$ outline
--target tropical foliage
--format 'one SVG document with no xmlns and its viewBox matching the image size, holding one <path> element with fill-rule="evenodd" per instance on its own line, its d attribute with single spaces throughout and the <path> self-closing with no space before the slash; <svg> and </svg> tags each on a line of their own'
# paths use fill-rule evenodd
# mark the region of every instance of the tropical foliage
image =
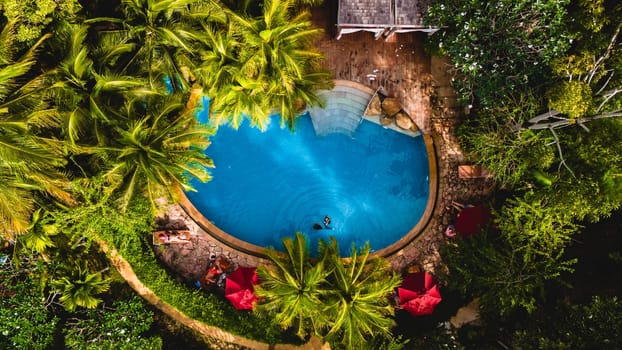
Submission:
<svg viewBox="0 0 622 350">
<path fill-rule="evenodd" d="M 93 23 L 102 27 L 98 34 L 102 42 L 113 46 L 108 49 L 108 53 L 118 55 L 118 60 L 115 64 L 115 69 L 120 73 L 146 77 L 148 85 L 152 89 L 161 85 L 163 78 L 168 77 L 173 91 L 179 93 L 189 90 L 189 73 L 198 62 L 193 52 L 199 48 L 196 44 L 205 34 L 200 24 L 218 10 L 214 2 L 205 2 L 197 0 L 163 0 L 157 1 L 141 0 L 137 1 L 123 0 L 118 9 L 118 17 L 100 17 L 87 20 L 88 23 Z"/>
<path fill-rule="evenodd" d="M 311 333 L 324 337 L 335 348 L 357 349 L 366 347 L 371 339 L 389 338 L 393 322 L 392 317 L 394 310 L 388 297 L 401 281 L 399 276 L 388 272 L 388 263 L 379 257 L 369 259 L 370 247 L 366 246 L 359 251 L 354 247 L 350 258 L 341 260 L 336 240 L 332 239 L 329 244 L 320 240 L 317 258 L 310 258 L 308 245 L 302 233 L 296 233 L 295 239 L 287 238 L 283 239 L 285 254 L 273 250 L 269 251 L 268 256 L 275 266 L 260 267 L 259 272 L 261 283 L 257 290 L 260 300 L 255 308 L 259 314 L 268 313 L 284 328 L 294 327 L 298 336 L 303 337 Z"/>
<path fill-rule="evenodd" d="M 312 27 L 309 11 L 295 12 L 295 2 L 288 0 L 266 0 L 263 4 L 262 15 L 256 18 L 251 18 L 233 11 L 227 11 L 227 17 L 218 21 L 226 28 L 224 32 L 210 34 L 207 45 L 210 49 L 203 53 L 206 65 L 197 70 L 197 76 L 202 85 L 210 87 L 207 94 L 214 97 L 212 109 L 219 119 L 230 122 L 236 129 L 246 117 L 255 125 L 265 129 L 271 114 L 280 113 L 282 122 L 293 128 L 295 119 L 307 106 L 321 104 L 320 98 L 313 91 L 330 87 L 329 74 L 320 68 L 321 55 L 313 47 L 313 42 L 321 34 L 321 30 Z"/>
<path fill-rule="evenodd" d="M 0 177 L 4 185 L 0 189 L 0 229 L 5 239 L 12 239 L 14 235 L 24 232 L 28 228 L 30 216 L 34 208 L 35 198 L 38 192 L 45 192 L 67 202 L 71 202 L 64 177 L 57 169 L 65 163 L 58 144 L 51 138 L 42 135 L 47 128 L 57 124 L 58 120 L 50 109 L 45 96 L 40 93 L 44 83 L 42 77 L 32 73 L 37 62 L 35 57 L 38 48 L 45 39 L 43 38 L 21 57 L 17 58 L 13 35 L 14 31 L 13 23 L 7 23 L 0 33 L 0 52 L 2 56 L 0 63 Z"/>
<path fill-rule="evenodd" d="M 274 263 L 274 267 L 260 267 L 258 272 L 262 282 L 256 290 L 257 296 L 262 299 L 257 305 L 256 309 L 258 313 L 271 313 L 278 324 L 284 328 L 293 327 L 300 338 L 304 337 L 311 331 L 318 331 L 327 326 L 328 320 L 320 305 L 329 291 L 326 289 L 326 279 L 330 272 L 325 265 L 325 255 L 313 264 L 310 258 L 308 245 L 302 233 L 296 233 L 295 239 L 287 238 L 283 239 L 284 254 L 275 250 L 268 250 L 268 257 Z"/>
<path fill-rule="evenodd" d="M 620 330 L 622 325 L 621 313 L 622 309 L 622 303 L 615 297 L 602 298 L 594 297 L 590 303 L 584 304 L 570 305 L 559 303 L 552 312 L 544 315 L 535 322 L 523 324 L 521 328 L 515 330 L 512 344 L 514 349 L 558 349 L 562 348 L 575 349 L 616 348 L 622 346 Z M 554 322 L 562 318 L 565 322 Z"/>
<path fill-rule="evenodd" d="M 75 311 L 77 307 L 90 308 L 94 308 L 103 300 L 95 296 L 108 290 L 110 281 L 103 276 L 103 271 L 91 272 L 86 261 L 81 261 L 74 266 L 70 266 L 57 272 L 57 277 L 51 282 L 51 286 L 56 291 L 61 293 L 59 300 L 68 311 Z"/>
<path fill-rule="evenodd" d="M 0 265 L 0 349 L 47 349 L 52 345 L 59 318 L 49 312 L 49 301 L 45 296 L 40 279 L 44 278 L 44 271 L 41 265 L 31 263 L 19 269 L 9 262 Z"/>
<path fill-rule="evenodd" d="M 595 297 L 584 302 L 570 304 L 566 301 L 560 300 L 544 307 L 528 317 L 521 313 L 516 313 L 507 320 L 501 320 L 495 319 L 493 323 L 480 326 L 471 326 L 461 330 L 463 334 L 460 340 L 466 349 L 482 349 L 487 350 L 498 349 L 500 344 L 508 348 L 525 350 L 530 349 L 585 349 L 616 348 L 620 347 L 620 300 L 616 297 Z"/>
<path fill-rule="evenodd" d="M 495 314 L 507 315 L 519 308 L 530 313 L 535 311 L 542 300 L 543 291 L 549 282 L 558 281 L 563 274 L 572 271 L 572 267 L 576 260 L 565 258 L 563 250 L 558 250 L 551 253 L 538 251 L 536 247 L 531 246 L 523 240 L 513 239 L 521 233 L 515 231 L 507 235 L 503 232 L 484 231 L 467 239 L 461 239 L 452 244 L 445 245 L 442 252 L 443 258 L 448 267 L 448 275 L 445 279 L 449 288 L 460 292 L 462 296 L 469 298 L 478 297 L 481 301 L 481 307 L 484 312 Z M 539 239 L 537 244 L 544 244 Z"/>
<path fill-rule="evenodd" d="M 62 343 L 64 348 L 75 349 L 97 349 L 106 348 L 137 349 L 162 349 L 162 341 L 158 336 L 145 336 L 154 323 L 153 314 L 139 297 L 134 297 L 86 311 L 82 309 L 71 312 L 62 312 L 55 303 L 54 294 L 48 294 L 47 284 L 50 270 L 48 265 L 35 256 L 29 255 L 19 267 L 7 262 L 0 267 L 0 349 L 49 349 L 58 348 Z"/>
<path fill-rule="evenodd" d="M 81 6 L 78 0 L 29 0 L 25 1 L 7 0 L 3 0 L 0 4 L 0 8 L 3 14 L 9 22 L 16 22 L 16 27 L 15 38 L 19 44 L 20 48 L 28 47 L 36 42 L 45 32 L 51 32 L 50 27 L 54 26 L 55 20 L 72 17 L 81 10 Z"/>
<path fill-rule="evenodd" d="M 616 1 L 538 1 L 509 1 L 479 2 L 450 0 L 433 3 L 428 20 L 446 29 L 432 39 L 437 50 L 450 56 L 454 64 L 456 88 L 471 112 L 462 119 L 459 131 L 460 142 L 470 157 L 490 170 L 506 191 L 496 204 L 499 210 L 496 214 L 495 227 L 498 231 L 472 240 L 460 241 L 446 249 L 444 259 L 450 263 L 450 284 L 461 290 L 460 283 L 473 284 L 485 307 L 507 315 L 517 307 L 533 312 L 549 280 L 559 280 L 563 272 L 571 268 L 573 260 L 564 259 L 564 251 L 571 243 L 579 222 L 600 220 L 621 206 L 622 188 L 618 174 L 622 164 L 617 156 L 622 138 L 619 129 L 622 122 L 620 64 L 622 56 L 619 19 L 622 8 Z M 477 252 L 469 252 L 475 240 L 478 245 Z M 522 276 L 515 280 L 509 276 Z"/>
<path fill-rule="evenodd" d="M 122 189 L 122 208 L 126 208 L 131 198 L 142 189 L 153 204 L 162 195 L 173 196 L 175 186 L 179 186 L 186 190 L 194 190 L 189 184 L 190 179 L 195 178 L 204 182 L 210 179 L 207 167 L 213 167 L 213 162 L 202 152 L 208 145 L 207 136 L 213 134 L 212 129 L 200 125 L 194 115 L 194 110 L 188 110 L 177 98 L 162 97 L 146 100 L 146 109 L 144 105 L 145 101 L 128 101 L 118 113 L 118 122 L 111 134 L 112 138 L 107 145 L 95 148 L 95 152 L 103 158 L 108 166 L 103 175 L 110 183 L 112 188 Z"/>
<path fill-rule="evenodd" d="M 149 310 L 139 297 L 133 296 L 127 300 L 117 301 L 110 306 L 104 306 L 77 314 L 69 320 L 63 331 L 65 344 L 68 349 L 142 349 L 153 350 L 162 349 L 162 339 L 154 336 L 146 336 L 153 324 L 153 312 Z"/>
<path fill-rule="evenodd" d="M 332 237 L 329 244 L 320 241 L 320 250 L 329 257 L 334 269 L 328 278 L 331 289 L 327 303 L 327 312 L 332 318 L 331 322 L 332 326 L 324 337 L 337 347 L 342 347 L 346 349 L 358 349 L 367 348 L 369 339 L 390 338 L 393 322 L 394 306 L 390 302 L 388 297 L 401 282 L 400 276 L 394 273 L 388 273 L 389 265 L 387 261 L 379 257 L 369 258 L 371 247 L 367 244 L 359 251 L 353 244 L 351 256 L 345 260 L 341 258 L 336 240 Z"/>
<path fill-rule="evenodd" d="M 508 98 L 519 96 L 531 87 L 541 86 L 548 72 L 548 65 L 554 59 L 566 53 L 572 43 L 572 36 L 567 27 L 566 18 L 568 1 L 551 0 L 534 2 L 529 0 L 513 1 L 509 0 L 487 1 L 476 1 L 451 0 L 433 2 L 427 17 L 430 23 L 443 28 L 434 39 L 438 49 L 452 59 L 457 74 L 455 86 L 465 103 L 484 108 L 502 106 Z"/>
</svg>

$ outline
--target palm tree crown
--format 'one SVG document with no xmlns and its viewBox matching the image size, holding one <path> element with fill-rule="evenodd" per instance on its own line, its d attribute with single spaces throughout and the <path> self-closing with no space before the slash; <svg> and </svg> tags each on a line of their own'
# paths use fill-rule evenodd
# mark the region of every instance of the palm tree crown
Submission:
<svg viewBox="0 0 622 350">
<path fill-rule="evenodd" d="M 173 195 L 172 187 L 179 185 L 185 190 L 194 190 L 188 183 L 192 177 L 204 182 L 210 179 L 207 167 L 213 167 L 213 163 L 203 152 L 209 143 L 207 136 L 213 134 L 213 129 L 198 123 L 193 109 L 187 109 L 177 96 L 162 96 L 145 100 L 128 101 L 117 116 L 118 123 L 114 125 L 109 145 L 100 147 L 95 150 L 111 165 L 104 175 L 116 187 L 123 190 L 122 208 L 126 208 L 134 194 L 143 189 L 153 204 L 160 195 Z"/>
<path fill-rule="evenodd" d="M 72 267 L 68 267 L 63 270 L 58 278 L 52 281 L 51 285 L 56 291 L 62 293 L 59 299 L 67 311 L 74 311 L 77 307 L 94 308 L 102 301 L 97 295 L 109 290 L 111 280 L 104 277 L 102 271 L 96 272 L 91 272 L 88 267 L 88 263 L 84 262 Z"/>
<path fill-rule="evenodd" d="M 228 9 L 223 34 L 212 35 L 206 44 L 212 51 L 203 55 L 210 59 L 205 66 L 196 71 L 204 86 L 219 86 L 218 91 L 210 91 L 214 100 L 212 109 L 219 121 L 231 122 L 236 128 L 244 118 L 249 118 L 252 124 L 265 129 L 272 113 L 280 113 L 282 122 L 293 128 L 295 119 L 307 106 L 322 103 L 313 91 L 331 87 L 330 74 L 320 68 L 321 55 L 313 47 L 313 43 L 323 31 L 312 27 L 309 11 L 295 12 L 292 0 L 268 0 L 263 3 L 263 14 L 257 18 L 253 18 L 244 13 L 237 13 Z M 218 25 L 223 26 L 222 20 Z"/>
<path fill-rule="evenodd" d="M 283 238 L 284 254 L 270 249 L 267 254 L 273 265 L 259 268 L 260 284 L 256 290 L 259 298 L 256 311 L 273 315 L 276 321 L 285 328 L 293 327 L 301 338 L 312 332 L 323 337 L 333 345 L 353 349 L 365 348 L 368 341 L 375 337 L 388 337 L 394 322 L 392 318 L 394 311 L 388 297 L 401 282 L 397 274 L 388 272 L 388 262 L 378 257 L 369 259 L 370 248 L 368 244 L 359 251 L 354 246 L 351 258 L 341 259 L 335 238 L 331 238 L 330 243 L 320 240 L 317 258 L 311 258 L 304 237 L 301 233 L 296 233 L 295 239 Z"/>
<path fill-rule="evenodd" d="M 65 164 L 62 153 L 62 149 L 54 139 L 42 136 L 47 129 L 58 124 L 57 114 L 50 108 L 47 100 L 42 92 L 46 84 L 42 76 L 34 74 L 32 69 L 36 62 L 35 58 L 36 50 L 48 36 L 44 37 L 20 58 L 15 60 L 13 23 L 6 23 L 0 33 L 0 178 L 3 184 L 0 189 L 0 232 L 4 238 L 12 240 L 16 234 L 21 233 L 29 227 L 31 214 L 34 208 L 34 200 L 37 192 L 47 193 L 70 203 L 71 197 L 66 189 L 67 181 L 57 169 Z"/>
<path fill-rule="evenodd" d="M 331 291 L 326 312 L 331 316 L 332 326 L 325 336 L 331 343 L 339 343 L 347 349 L 358 349 L 365 348 L 370 339 L 380 336 L 389 337 L 394 323 L 392 317 L 394 313 L 394 308 L 390 303 L 388 297 L 401 282 L 400 276 L 394 273 L 387 273 L 389 265 L 387 261 L 378 257 L 369 258 L 370 247 L 368 242 L 359 252 L 353 244 L 351 257 L 347 259 L 341 259 L 336 240 L 331 236 L 330 244 L 320 241 L 320 251 L 327 255 L 333 263 L 334 269 L 329 279 Z"/>
<path fill-rule="evenodd" d="M 260 313 L 269 313 L 273 314 L 278 324 L 285 328 L 294 327 L 296 334 L 302 338 L 311 331 L 326 327 L 327 320 L 319 306 L 327 292 L 324 288 L 329 271 L 325 269 L 324 263 L 321 258 L 316 264 L 312 265 L 309 259 L 309 249 L 302 234 L 298 232 L 293 240 L 289 238 L 283 239 L 284 254 L 271 249 L 268 252 L 268 257 L 273 263 L 271 267 L 260 266 L 258 271 L 262 284 L 255 290 L 261 301 L 256 305 L 256 311 Z"/>
</svg>

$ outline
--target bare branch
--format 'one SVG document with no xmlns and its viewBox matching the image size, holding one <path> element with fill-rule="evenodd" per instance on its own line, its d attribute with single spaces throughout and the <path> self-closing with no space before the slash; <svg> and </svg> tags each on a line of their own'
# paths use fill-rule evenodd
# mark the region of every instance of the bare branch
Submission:
<svg viewBox="0 0 622 350">
<path fill-rule="evenodd" d="M 593 94 L 595 95 L 600 95 L 609 83 L 612 78 L 614 74 L 614 71 L 612 70 L 610 70 L 611 74 L 609 74 L 609 76 L 603 85 L 598 91 Z"/>
<path fill-rule="evenodd" d="M 545 120 L 558 115 L 560 114 L 560 112 L 556 110 L 551 110 L 551 111 L 541 114 L 530 119 L 529 122 L 530 123 L 534 124 L 539 122 L 540 121 Z"/>
<path fill-rule="evenodd" d="M 547 127 L 538 127 L 538 123 L 544 120 L 557 116 L 560 112 L 556 110 L 551 110 L 551 111 L 538 115 L 530 119 L 526 122 L 521 125 L 516 125 L 512 127 L 512 131 L 516 131 L 524 129 L 542 129 Z"/>
<path fill-rule="evenodd" d="M 554 122 L 542 123 L 534 124 L 529 126 L 528 129 L 535 130 L 549 129 L 558 128 L 570 125 L 572 123 L 570 119 L 565 118 Z"/>
<path fill-rule="evenodd" d="M 609 112 L 596 115 L 588 117 L 577 118 L 576 121 L 578 123 L 583 123 L 588 122 L 593 120 L 609 118 L 622 117 L 622 110 L 617 110 L 615 111 Z"/>
<path fill-rule="evenodd" d="M 622 89 L 616 89 L 614 90 L 608 91 L 607 93 L 603 95 L 605 98 L 598 107 L 597 110 L 598 113 L 606 103 L 618 93 L 622 92 Z"/>
<path fill-rule="evenodd" d="M 610 112 L 591 116 L 572 119 L 558 116 L 555 114 L 549 115 L 546 113 L 531 119 L 529 122 L 522 125 L 513 127 L 511 131 L 517 131 L 523 129 L 539 130 L 548 129 L 556 129 L 566 127 L 574 124 L 578 124 L 587 131 L 590 131 L 583 124 L 594 120 L 608 118 L 622 117 L 622 110 L 618 110 Z M 548 116 L 553 119 L 557 119 L 557 121 L 551 121 L 542 123 L 538 123 L 539 121 L 544 121 L 549 118 L 544 118 L 541 116 Z M 531 122 L 537 120 L 538 122 L 533 123 Z"/>
<path fill-rule="evenodd" d="M 555 140 L 555 142 L 558 152 L 560 159 L 560 163 L 558 167 L 558 173 L 561 169 L 562 164 L 570 173 L 576 180 L 576 177 L 574 173 L 569 167 L 566 163 L 564 158 L 563 156 L 563 152 L 560 145 L 559 139 L 556 133 L 553 128 L 549 128 Z"/>
<path fill-rule="evenodd" d="M 622 24 L 619 24 L 617 27 L 615 32 L 605 52 L 595 63 L 595 64 L 590 73 L 586 78 L 586 83 L 590 84 L 596 72 L 602 63 L 608 58 L 616 43 L 618 35 L 622 27 Z"/>
</svg>

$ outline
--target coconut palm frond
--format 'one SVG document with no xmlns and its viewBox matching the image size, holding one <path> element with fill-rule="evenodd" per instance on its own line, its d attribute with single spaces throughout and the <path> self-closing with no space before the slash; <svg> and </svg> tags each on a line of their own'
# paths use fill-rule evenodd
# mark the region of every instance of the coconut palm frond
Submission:
<svg viewBox="0 0 622 350">
<path fill-rule="evenodd" d="M 329 281 L 334 288 L 329 298 L 329 306 L 326 310 L 332 321 L 332 325 L 325 335 L 326 339 L 342 345 L 346 348 L 362 348 L 372 338 L 380 336 L 389 336 L 394 323 L 391 317 L 394 311 L 389 302 L 388 296 L 401 282 L 400 276 L 388 272 L 389 264 L 381 258 L 369 258 L 371 247 L 367 244 L 359 250 L 353 244 L 351 257 L 345 260 L 340 257 L 337 243 L 335 239 L 331 237 L 330 243 L 321 242 L 320 251 L 327 255 L 334 269 Z"/>
<path fill-rule="evenodd" d="M 61 294 L 60 300 L 67 311 L 75 311 L 78 307 L 88 308 L 95 308 L 102 300 L 96 296 L 106 291 L 110 288 L 111 279 L 104 276 L 103 271 L 93 272 L 90 271 L 86 262 L 82 262 L 72 266 L 67 266 L 61 270 L 59 275 L 52 281 L 51 285 L 55 290 Z"/>
<path fill-rule="evenodd" d="M 272 313 L 278 324 L 285 328 L 294 327 L 297 335 L 303 338 L 311 332 L 327 327 L 328 321 L 323 312 L 323 306 L 322 301 L 327 293 L 326 282 L 331 270 L 325 268 L 324 262 L 321 258 L 317 264 L 311 264 L 308 244 L 303 235 L 297 231 L 294 238 L 286 238 L 282 240 L 285 253 L 278 252 L 272 249 L 268 250 L 267 256 L 274 265 L 269 267 L 263 266 L 259 267 L 258 273 L 262 282 L 256 289 L 256 293 L 260 298 L 255 311 L 261 314 Z"/>
<path fill-rule="evenodd" d="M 26 231 L 30 225 L 30 216 L 34 206 L 34 201 L 29 190 L 24 188 L 19 180 L 4 166 L 0 166 L 0 180 L 3 184 L 0 188 L 0 229 L 3 239 L 13 241 L 16 235 Z"/>
</svg>

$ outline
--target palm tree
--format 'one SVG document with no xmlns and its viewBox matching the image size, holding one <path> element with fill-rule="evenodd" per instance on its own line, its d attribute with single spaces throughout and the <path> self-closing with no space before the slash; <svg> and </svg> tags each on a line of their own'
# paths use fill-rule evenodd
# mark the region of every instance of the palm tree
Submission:
<svg viewBox="0 0 622 350">
<path fill-rule="evenodd" d="M 70 202 L 71 197 L 66 188 L 66 179 L 57 169 L 65 164 L 58 141 L 42 136 L 50 127 L 58 126 L 57 114 L 49 108 L 48 102 L 42 92 L 45 86 L 45 81 L 41 75 L 33 74 L 32 69 L 36 62 L 35 58 L 37 49 L 48 37 L 44 37 L 20 58 L 15 60 L 13 23 L 7 23 L 0 33 L 0 178 L 2 182 L 0 189 L 0 231 L 4 238 L 12 240 L 16 234 L 21 233 L 29 227 L 31 214 L 34 209 L 35 196 L 39 192 L 50 194 L 59 199 Z"/>
<path fill-rule="evenodd" d="M 211 114 L 211 121 L 216 125 L 228 122 L 235 128 L 239 127 L 245 118 L 249 118 L 252 125 L 265 129 L 268 120 L 270 108 L 269 101 L 264 98 L 265 83 L 252 79 L 240 71 L 241 64 L 239 58 L 240 52 L 245 50 L 243 43 L 239 41 L 239 34 L 236 29 L 236 23 L 223 18 L 213 19 L 209 25 L 205 25 L 204 49 L 200 51 L 202 62 L 194 71 L 198 81 L 205 87 L 205 93 L 213 98 L 210 108 L 218 113 Z"/>
<path fill-rule="evenodd" d="M 103 271 L 91 272 L 88 267 L 88 263 L 84 261 L 71 267 L 67 267 L 61 271 L 59 277 L 51 282 L 52 288 L 57 292 L 62 293 L 59 299 L 67 311 L 74 311 L 77 307 L 91 308 L 95 308 L 102 300 L 96 296 L 108 290 L 110 286 L 110 279 L 103 276 Z"/>
<path fill-rule="evenodd" d="M 60 232 L 55 225 L 45 223 L 41 220 L 43 213 L 41 207 L 32 213 L 32 222 L 27 231 L 18 237 L 16 246 L 21 246 L 42 255 L 44 258 L 48 258 L 45 254 L 47 249 L 56 246 L 52 238 Z"/>
<path fill-rule="evenodd" d="M 269 266 L 260 266 L 258 272 L 261 283 L 256 289 L 256 294 L 260 298 L 255 310 L 261 314 L 268 313 L 273 315 L 278 324 L 285 328 L 294 327 L 296 334 L 302 338 L 312 332 L 325 328 L 327 320 L 323 311 L 323 300 L 328 292 L 325 288 L 326 279 L 331 272 L 325 266 L 324 258 L 320 258 L 314 263 L 310 262 L 309 249 L 302 234 L 297 232 L 294 239 L 288 238 L 283 239 L 284 254 L 273 249 L 268 249 L 267 256 L 273 264 Z"/>
<path fill-rule="evenodd" d="M 244 116 L 250 118 L 252 124 L 264 127 L 268 124 L 270 113 L 280 113 L 282 122 L 293 128 L 295 119 L 307 105 L 322 104 L 315 91 L 331 87 L 330 74 L 320 68 L 322 56 L 314 47 L 314 40 L 322 33 L 321 29 L 312 28 L 309 11 L 293 12 L 295 3 L 290 0 L 266 0 L 263 4 L 263 15 L 257 18 L 251 18 L 248 14 L 226 10 L 228 21 L 225 29 L 226 35 L 212 37 L 206 45 L 212 49 L 216 67 L 226 71 L 230 83 L 221 90 L 213 92 L 213 111 L 224 119 L 230 118 L 235 127 Z M 221 77 L 213 74 L 218 70 L 213 68 L 206 71 L 211 74 L 198 74 L 204 86 L 210 86 Z"/>
<path fill-rule="evenodd" d="M 63 122 L 63 133 L 70 145 L 75 147 L 74 152 L 89 152 L 85 147 L 105 143 L 105 136 L 111 117 L 111 110 L 116 110 L 127 96 L 142 96 L 157 93 L 145 88 L 146 83 L 144 79 L 120 74 L 114 70 L 114 64 L 125 51 L 112 43 L 103 41 L 98 47 L 89 46 L 86 40 L 88 32 L 88 27 L 84 25 L 74 25 L 68 24 L 56 33 L 56 43 L 64 57 L 56 69 L 52 70 L 48 75 L 53 82 L 50 91 L 55 101 Z M 99 58 L 94 61 L 93 57 Z"/>
<path fill-rule="evenodd" d="M 145 193 L 154 204 L 157 197 L 177 193 L 170 188 L 180 184 L 185 190 L 192 190 L 188 183 L 191 176 L 203 181 L 210 179 L 206 168 L 214 165 L 201 151 L 208 145 L 207 136 L 214 132 L 209 128 L 199 125 L 194 115 L 194 106 L 186 108 L 182 102 L 187 98 L 187 94 L 165 92 L 163 74 L 159 80 L 149 84 L 142 78 L 119 74 L 117 64 L 127 50 L 114 45 L 109 37 L 103 37 L 96 45 L 86 45 L 87 26 L 70 26 L 58 33 L 59 41 L 66 45 L 67 55 L 54 72 L 55 82 L 51 89 L 61 112 L 64 134 L 70 146 L 69 155 L 82 177 L 102 176 L 108 180 L 108 192 L 121 191 L 120 207 L 125 210 L 133 196 L 138 193 Z"/>
<path fill-rule="evenodd" d="M 388 297 L 400 283 L 401 279 L 397 274 L 388 272 L 388 262 L 380 257 L 369 259 L 370 247 L 367 243 L 359 253 L 353 243 L 351 258 L 347 259 L 341 259 L 336 241 L 332 236 L 329 244 L 320 240 L 320 254 L 325 255 L 333 267 L 333 271 L 328 280 L 331 292 L 328 298 L 326 312 L 331 321 L 332 326 L 324 338 L 333 344 L 339 343 L 347 349 L 358 349 L 365 348 L 370 339 L 380 336 L 389 337 L 393 322 L 394 307 L 390 305 Z"/>
<path fill-rule="evenodd" d="M 109 167 L 103 175 L 111 184 L 113 189 L 122 190 L 121 208 L 125 209 L 135 194 L 144 192 L 153 203 L 163 195 L 174 196 L 176 192 L 171 189 L 178 185 L 187 191 L 194 189 L 188 184 L 192 177 L 204 182 L 211 179 L 207 167 L 213 167 L 213 161 L 202 152 L 209 144 L 207 137 L 213 133 L 213 129 L 199 123 L 194 115 L 195 109 L 188 109 L 175 94 L 142 100 L 127 101 L 115 117 L 117 123 L 112 125 L 109 144 L 93 148 Z"/>
<path fill-rule="evenodd" d="M 195 46 L 204 34 L 201 23 L 211 16 L 216 15 L 219 8 L 216 2 L 212 1 L 192 0 L 121 0 L 122 18 L 102 17 L 88 20 L 87 23 L 98 24 L 100 38 L 108 36 L 123 48 L 127 54 L 119 60 L 120 67 L 119 71 L 125 74 L 138 72 L 142 75 L 147 76 L 151 89 L 160 86 L 162 77 L 168 77 L 170 81 L 170 87 L 175 92 L 187 91 L 190 87 L 189 80 L 189 73 L 198 62 L 197 58 L 194 53 L 199 49 Z"/>
</svg>

